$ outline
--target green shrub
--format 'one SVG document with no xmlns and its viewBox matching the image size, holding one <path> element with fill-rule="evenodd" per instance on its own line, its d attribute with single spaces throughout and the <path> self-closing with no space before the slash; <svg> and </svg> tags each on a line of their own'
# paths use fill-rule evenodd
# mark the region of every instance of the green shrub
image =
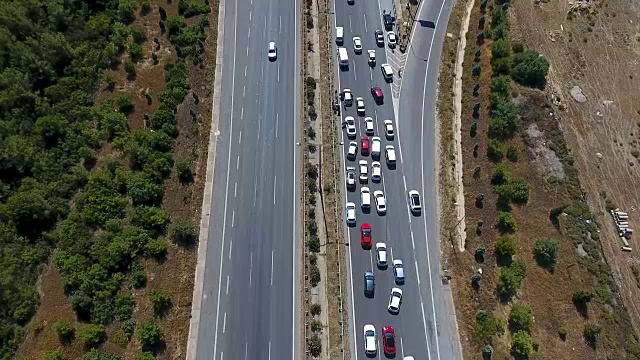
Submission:
<svg viewBox="0 0 640 360">
<path fill-rule="evenodd" d="M 527 50 L 517 54 L 514 58 L 514 64 L 512 76 L 518 82 L 523 85 L 528 86 L 542 88 L 546 85 L 546 76 L 550 65 L 547 59 L 534 50 Z"/>
<path fill-rule="evenodd" d="M 140 227 L 146 230 L 152 230 L 162 232 L 165 226 L 169 219 L 169 215 L 166 211 L 156 207 L 150 206 L 142 206 L 135 206 L 132 214 L 131 221 L 132 225 Z"/>
<path fill-rule="evenodd" d="M 519 127 L 518 117 L 519 107 L 514 103 L 507 100 L 500 100 L 492 107 L 492 117 L 489 126 L 489 134 L 491 138 L 506 139 L 512 137 L 517 131 Z"/>
<path fill-rule="evenodd" d="M 480 341 L 489 341 L 500 329 L 499 324 L 493 313 L 485 310 L 480 310 L 476 313 L 475 320 L 474 336 Z"/>
<path fill-rule="evenodd" d="M 594 297 L 593 293 L 586 291 L 582 290 L 578 290 L 573 293 L 572 297 L 572 301 L 576 304 L 580 304 L 584 305 L 589 302 Z"/>
<path fill-rule="evenodd" d="M 173 35 L 177 34 L 187 27 L 187 23 L 185 18 L 181 16 L 168 16 L 166 22 L 169 35 Z"/>
<path fill-rule="evenodd" d="M 511 259 L 515 255 L 516 251 L 516 246 L 515 242 L 513 238 L 508 236 L 501 236 L 497 241 L 495 247 L 495 252 L 496 256 L 502 258 L 507 259 Z"/>
<path fill-rule="evenodd" d="M 134 262 L 131 267 L 129 274 L 131 285 L 135 288 L 141 288 L 145 286 L 147 281 L 147 277 L 143 265 L 138 262 Z"/>
<path fill-rule="evenodd" d="M 516 331 L 523 331 L 530 332 L 533 324 L 533 319 L 532 310 L 530 306 L 522 304 L 514 304 L 511 309 L 509 316 L 509 323 L 512 328 Z"/>
<path fill-rule="evenodd" d="M 161 257 L 167 254 L 167 244 L 163 238 L 156 238 L 148 241 L 146 245 L 144 251 L 144 256 L 149 257 Z"/>
<path fill-rule="evenodd" d="M 51 351 L 47 352 L 45 355 L 40 357 L 39 360 L 67 360 L 67 359 L 62 349 L 58 348 L 58 349 Z"/>
<path fill-rule="evenodd" d="M 496 139 L 490 139 L 488 145 L 487 151 L 487 155 L 491 160 L 496 161 L 501 161 L 504 157 L 504 144 L 500 141 Z"/>
<path fill-rule="evenodd" d="M 121 323 L 121 329 L 126 336 L 129 341 L 133 335 L 135 331 L 136 325 L 135 320 L 131 319 L 127 320 L 126 320 Z"/>
<path fill-rule="evenodd" d="M 152 353 L 150 352 L 144 352 L 140 354 L 134 359 L 137 360 L 153 360 L 155 359 Z"/>
<path fill-rule="evenodd" d="M 135 301 L 132 294 L 129 291 L 124 293 L 118 294 L 115 300 L 115 314 L 117 319 L 122 322 L 123 321 L 131 319 L 135 306 Z"/>
<path fill-rule="evenodd" d="M 125 72 L 127 73 L 129 77 L 134 77 L 136 74 L 135 64 L 129 59 L 126 59 L 123 64 Z"/>
<path fill-rule="evenodd" d="M 515 232 L 516 228 L 516 224 L 515 220 L 512 215 L 508 212 L 503 211 L 499 211 L 496 221 L 496 226 L 501 233 L 511 233 Z"/>
<path fill-rule="evenodd" d="M 518 160 L 519 154 L 519 150 L 517 146 L 515 145 L 509 145 L 507 148 L 506 152 L 506 156 L 510 161 L 515 162 Z"/>
<path fill-rule="evenodd" d="M 492 56 L 493 60 L 503 58 L 507 58 L 511 57 L 512 52 L 511 51 L 511 47 L 507 39 L 496 39 L 492 44 Z"/>
<path fill-rule="evenodd" d="M 179 5 L 178 9 L 180 14 L 187 18 L 198 15 L 205 14 L 209 13 L 209 6 L 198 1 L 179 0 Z"/>
<path fill-rule="evenodd" d="M 546 239 L 537 240 L 534 246 L 534 254 L 536 258 L 537 263 L 541 266 L 547 268 L 552 268 L 555 266 L 557 258 L 557 253 L 559 249 L 559 243 L 555 240 L 546 238 Z"/>
<path fill-rule="evenodd" d="M 512 352 L 519 355 L 527 357 L 534 352 L 534 345 L 530 335 L 525 331 L 517 331 L 512 337 L 511 348 Z"/>
<path fill-rule="evenodd" d="M 81 327 L 78 332 L 78 337 L 83 343 L 85 347 L 89 348 L 94 347 L 101 343 L 105 339 L 106 333 L 106 328 L 102 325 L 98 325 L 88 324 Z"/>
<path fill-rule="evenodd" d="M 508 167 L 504 164 L 499 164 L 494 167 L 492 174 L 491 181 L 492 186 L 493 185 L 501 185 L 509 182 L 510 178 L 510 175 Z"/>
<path fill-rule="evenodd" d="M 501 198 L 512 202 L 518 204 L 522 204 L 528 202 L 530 191 L 529 187 L 529 183 L 525 179 L 521 178 L 516 178 L 518 179 L 513 179 L 504 184 L 495 186 L 494 190 Z"/>
<path fill-rule="evenodd" d="M 315 303 L 310 306 L 310 312 L 313 316 L 317 316 L 321 314 L 322 309 L 320 304 L 316 303 Z"/>
<path fill-rule="evenodd" d="M 132 0 L 120 0 L 118 3 L 118 15 L 122 23 L 127 24 L 131 23 L 134 18 L 135 5 Z"/>
<path fill-rule="evenodd" d="M 171 224 L 169 227 L 169 237 L 175 242 L 179 244 L 187 246 L 192 245 L 196 242 L 197 238 L 197 234 L 194 228 L 192 223 L 189 219 L 183 218 L 177 218 L 171 222 Z"/>
<path fill-rule="evenodd" d="M 61 319 L 54 321 L 53 326 L 54 331 L 62 342 L 70 340 L 73 337 L 75 330 L 72 326 L 69 321 Z"/>
<path fill-rule="evenodd" d="M 160 290 L 152 290 L 149 296 L 152 307 L 156 315 L 161 315 L 165 313 L 169 310 L 172 305 L 171 299 L 168 293 Z"/>
<path fill-rule="evenodd" d="M 193 177 L 193 175 L 190 162 L 186 160 L 180 160 L 176 162 L 176 168 L 178 176 L 178 180 L 179 179 L 181 183 L 186 183 L 192 181 Z"/>
<path fill-rule="evenodd" d="M 137 329 L 137 340 L 141 343 L 143 347 L 153 347 L 159 345 L 163 340 L 163 334 L 159 326 L 156 322 L 152 321 L 148 321 L 140 324 Z"/>
<path fill-rule="evenodd" d="M 136 63 L 142 59 L 142 48 L 138 43 L 134 42 L 129 44 L 127 48 L 127 52 L 132 62 Z"/>
<path fill-rule="evenodd" d="M 77 359 L 78 360 L 121 360 L 120 356 L 113 354 L 105 352 L 100 351 L 96 349 L 91 349 L 89 352 L 85 353 L 82 357 Z"/>
<path fill-rule="evenodd" d="M 114 97 L 114 103 L 122 114 L 129 114 L 134 109 L 134 105 L 132 101 L 131 96 L 129 93 L 125 92 L 118 92 Z"/>
<path fill-rule="evenodd" d="M 510 76 L 506 75 L 500 75 L 492 78 L 491 81 L 491 89 L 492 95 L 495 94 L 501 98 L 506 99 L 510 98 L 511 80 Z"/>
<path fill-rule="evenodd" d="M 590 324 L 586 324 L 583 331 L 583 335 L 585 339 L 589 344 L 594 345 L 597 341 L 597 339 L 602 329 L 600 328 L 602 327 L 597 324 L 589 323 Z"/>
<path fill-rule="evenodd" d="M 130 34 L 135 42 L 139 44 L 143 43 L 146 39 L 146 33 L 144 28 L 140 26 L 130 26 L 128 29 Z"/>
<path fill-rule="evenodd" d="M 558 329 L 558 334 L 563 341 L 566 340 L 568 334 L 568 330 L 566 328 L 562 327 Z"/>
<path fill-rule="evenodd" d="M 500 271 L 497 285 L 499 293 L 503 295 L 503 296 L 512 297 L 517 291 L 521 286 L 524 279 L 526 275 L 526 267 L 524 263 L 520 260 L 514 260 L 509 266 L 501 267 Z"/>
</svg>

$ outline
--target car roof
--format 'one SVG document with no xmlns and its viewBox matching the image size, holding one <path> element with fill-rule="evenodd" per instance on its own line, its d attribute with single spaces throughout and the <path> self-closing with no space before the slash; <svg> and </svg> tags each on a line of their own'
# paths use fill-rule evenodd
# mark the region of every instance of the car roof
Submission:
<svg viewBox="0 0 640 360">
<path fill-rule="evenodd" d="M 355 167 L 351 166 L 347 166 L 349 167 L 346 167 L 347 172 L 348 171 L 352 170 L 355 171 Z"/>
<path fill-rule="evenodd" d="M 381 141 L 381 138 L 377 136 L 373 136 L 375 137 L 372 137 L 372 141 L 374 142 L 379 141 L 377 142 Z"/>
<path fill-rule="evenodd" d="M 360 160 L 359 163 L 361 165 L 367 165 L 367 160 Z"/>
<path fill-rule="evenodd" d="M 381 190 L 376 190 L 375 192 L 374 190 L 374 195 L 379 194 L 384 195 L 383 191 Z"/>
<path fill-rule="evenodd" d="M 394 287 L 393 289 L 392 287 L 391 293 L 399 293 L 400 296 L 402 296 L 402 290 L 400 288 Z"/>
<path fill-rule="evenodd" d="M 370 276 L 375 277 L 374 273 L 369 271 L 366 271 L 364 274 L 364 276 Z"/>
<path fill-rule="evenodd" d="M 385 149 L 390 150 L 394 150 L 394 149 L 393 145 L 387 145 L 385 148 Z"/>
<path fill-rule="evenodd" d="M 370 324 L 366 324 L 365 326 L 364 324 L 364 331 L 366 331 L 370 330 L 374 332 L 375 334 L 375 328 L 374 326 Z"/>
<path fill-rule="evenodd" d="M 384 120 L 384 124 L 393 124 L 393 121 L 389 119 L 385 119 L 387 120 Z"/>
<path fill-rule="evenodd" d="M 355 203 L 351 202 L 347 202 L 346 205 L 347 207 L 351 207 L 351 206 L 355 207 Z"/>
<path fill-rule="evenodd" d="M 386 244 L 383 242 L 379 242 L 377 243 L 376 244 L 376 249 L 381 248 L 386 248 Z"/>
<path fill-rule="evenodd" d="M 404 264 L 402 262 L 402 260 L 398 259 L 394 259 L 393 262 L 394 265 L 400 264 L 400 265 Z"/>
<path fill-rule="evenodd" d="M 346 116 L 345 119 L 346 121 L 350 120 L 354 120 L 354 117 L 352 116 Z"/>
</svg>

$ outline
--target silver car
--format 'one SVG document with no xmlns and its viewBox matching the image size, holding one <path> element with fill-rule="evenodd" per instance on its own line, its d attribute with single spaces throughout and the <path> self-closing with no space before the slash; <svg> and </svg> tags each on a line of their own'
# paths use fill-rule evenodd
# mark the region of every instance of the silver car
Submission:
<svg viewBox="0 0 640 360">
<path fill-rule="evenodd" d="M 351 189 L 355 188 L 356 182 L 356 168 L 351 166 L 346 168 L 346 184 L 349 189 Z"/>
<path fill-rule="evenodd" d="M 404 272 L 404 268 L 402 260 L 398 259 L 394 259 L 393 262 L 393 267 L 394 281 L 398 284 L 404 284 L 405 277 Z"/>
<path fill-rule="evenodd" d="M 373 272 L 368 271 L 364 273 L 364 290 L 365 296 L 373 296 L 375 291 L 375 277 Z"/>
</svg>

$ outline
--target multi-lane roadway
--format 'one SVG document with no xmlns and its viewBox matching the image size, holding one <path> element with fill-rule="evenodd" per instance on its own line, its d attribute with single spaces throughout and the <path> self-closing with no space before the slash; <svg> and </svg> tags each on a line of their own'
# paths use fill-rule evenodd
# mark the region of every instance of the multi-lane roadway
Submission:
<svg viewBox="0 0 640 360">
<path fill-rule="evenodd" d="M 349 68 L 339 70 L 339 89 L 350 88 L 354 97 L 365 97 L 365 116 L 357 116 L 355 107 L 343 107 L 342 117 L 354 116 L 358 125 L 357 142 L 364 134 L 364 117 L 371 116 L 375 122 L 375 135 L 382 139 L 382 150 L 387 145 L 393 145 L 398 156 L 397 165 L 391 170 L 385 163 L 384 152 L 381 157 L 383 171 L 382 182 L 365 184 L 372 190 L 383 190 L 387 200 L 387 213 L 383 216 L 376 214 L 375 207 L 368 213 L 360 211 L 360 189 L 364 184 L 358 184 L 353 192 L 347 191 L 346 200 L 355 203 L 358 209 L 356 226 L 347 228 L 346 234 L 349 245 L 350 290 L 352 313 L 351 329 L 353 344 L 353 359 L 364 358 L 363 329 L 365 324 L 374 324 L 379 338 L 378 356 L 382 358 L 381 328 L 386 325 L 395 327 L 398 356 L 413 356 L 417 359 L 454 359 L 459 356 L 452 338 L 453 332 L 442 289 L 440 269 L 435 169 L 438 163 L 435 157 L 435 93 L 441 48 L 452 3 L 447 0 L 423 0 L 409 51 L 404 55 L 399 54 L 399 50 L 376 46 L 374 32 L 379 29 L 383 31 L 382 12 L 392 12 L 392 4 L 389 0 L 371 1 L 356 0 L 352 5 L 345 0 L 335 0 L 335 26 L 344 27 L 344 47 L 348 49 Z M 404 260 L 406 282 L 399 286 L 394 283 L 392 269 L 379 269 L 376 264 L 375 242 L 385 242 L 390 259 Z M 399 315 L 391 315 L 387 310 L 391 287 L 400 287 L 404 293 Z M 408 190 L 417 190 L 422 194 L 423 208 L 420 216 L 411 215 L 407 203 Z M 360 246 L 360 226 L 364 223 L 371 224 L 374 244 L 370 251 Z M 376 278 L 376 289 L 374 298 L 364 297 L 364 271 L 373 271 Z M 385 81 L 380 70 L 381 63 L 391 63 L 396 73 L 391 84 Z M 382 124 L 387 118 L 394 121 L 396 136 L 391 141 L 385 138 Z M 383 104 L 376 104 L 370 94 L 371 86 L 381 86 L 385 96 Z M 358 160 L 365 159 L 371 164 L 371 156 L 362 156 L 360 151 L 354 162 L 346 159 L 346 151 L 349 141 L 345 132 L 344 137 L 346 166 L 357 166 Z M 368 49 L 376 49 L 377 65 L 372 68 L 366 63 Z M 361 55 L 354 53 L 352 39 L 355 35 L 362 39 L 363 51 Z M 398 72 L 404 64 L 404 75 L 400 77 Z"/>
<path fill-rule="evenodd" d="M 298 200 L 297 162 L 296 151 L 298 91 L 298 60 L 298 1 L 284 0 L 236 0 L 224 2 L 224 25 L 222 73 L 219 126 L 210 224 L 197 342 L 197 359 L 296 359 L 298 347 L 298 263 L 296 259 Z M 277 43 L 277 61 L 269 61 L 266 48 L 271 40 Z"/>
</svg>

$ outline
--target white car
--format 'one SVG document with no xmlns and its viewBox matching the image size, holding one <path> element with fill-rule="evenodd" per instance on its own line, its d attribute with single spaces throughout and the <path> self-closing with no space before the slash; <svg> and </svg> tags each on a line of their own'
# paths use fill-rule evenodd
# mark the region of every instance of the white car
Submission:
<svg viewBox="0 0 640 360">
<path fill-rule="evenodd" d="M 388 64 L 382 64 L 381 67 L 381 71 L 383 75 L 383 76 L 388 82 L 392 81 L 393 77 L 393 71 L 392 67 Z"/>
<path fill-rule="evenodd" d="M 385 214 L 387 210 L 386 205 L 386 200 L 384 196 L 384 194 L 382 190 L 378 190 L 374 191 L 374 197 L 376 204 L 376 209 L 379 215 Z"/>
<path fill-rule="evenodd" d="M 385 120 L 384 119 L 384 124 L 385 136 L 388 138 L 386 139 L 393 140 L 394 138 L 394 132 L 393 121 L 389 119 Z"/>
<path fill-rule="evenodd" d="M 365 113 L 365 108 L 364 99 L 361 97 L 357 97 L 356 100 L 357 113 L 360 115 Z"/>
<path fill-rule="evenodd" d="M 376 355 L 377 351 L 376 331 L 374 326 L 370 324 L 364 325 L 364 339 L 365 353 L 369 355 Z"/>
<path fill-rule="evenodd" d="M 268 57 L 270 61 L 276 60 L 277 56 L 277 51 L 275 42 L 269 42 L 268 47 Z"/>
<path fill-rule="evenodd" d="M 371 140 L 371 155 L 374 160 L 379 160 L 381 151 L 381 141 L 380 137 L 374 136 Z"/>
<path fill-rule="evenodd" d="M 409 207 L 412 213 L 417 214 L 421 213 L 421 204 L 419 192 L 416 190 L 412 190 L 408 192 L 408 201 Z"/>
<path fill-rule="evenodd" d="M 358 143 L 355 141 L 351 141 L 349 144 L 347 155 L 347 158 L 351 160 L 355 160 L 357 154 L 358 148 Z"/>
<path fill-rule="evenodd" d="M 345 179 L 347 187 L 351 189 L 355 188 L 356 184 L 356 168 L 351 166 L 346 168 L 346 177 Z"/>
<path fill-rule="evenodd" d="M 347 202 L 346 205 L 345 209 L 346 215 L 346 220 L 347 224 L 355 224 L 356 220 L 356 207 L 355 203 L 351 202 Z"/>
<path fill-rule="evenodd" d="M 361 53 L 362 51 L 362 45 L 361 38 L 356 36 L 357 37 L 353 37 L 353 41 L 354 51 L 357 53 Z"/>
<path fill-rule="evenodd" d="M 350 89 L 344 89 L 343 92 L 343 102 L 345 106 L 351 106 L 353 102 L 353 97 L 352 93 Z"/>
<path fill-rule="evenodd" d="M 385 152 L 386 160 L 388 165 L 394 166 L 396 162 L 396 156 L 394 147 L 391 145 L 387 145 L 385 148 Z"/>
<path fill-rule="evenodd" d="M 366 117 L 364 120 L 365 126 L 365 130 L 366 134 L 371 135 L 375 134 L 374 133 L 374 120 L 370 117 Z"/>
<path fill-rule="evenodd" d="M 402 300 L 402 291 L 400 288 L 396 288 L 394 287 L 391 291 L 390 298 L 388 306 L 388 311 L 393 314 L 397 314 L 399 313 Z"/>
<path fill-rule="evenodd" d="M 368 181 L 368 165 L 367 160 L 360 160 L 359 163 L 359 178 L 360 182 L 365 183 Z"/>
<path fill-rule="evenodd" d="M 371 193 L 369 188 L 365 186 L 361 188 L 361 207 L 364 209 L 369 209 L 371 205 Z"/>
<path fill-rule="evenodd" d="M 386 248 L 386 244 L 379 242 L 381 243 L 376 243 L 376 248 L 377 264 L 378 266 L 383 268 L 387 266 L 388 265 Z"/>
<path fill-rule="evenodd" d="M 393 268 L 394 280 L 397 284 L 404 284 L 405 275 L 404 274 L 404 268 L 402 260 L 398 259 L 393 259 L 392 263 Z"/>
<path fill-rule="evenodd" d="M 380 162 L 376 161 L 373 161 L 371 165 L 372 169 L 372 173 L 371 177 L 372 181 L 376 182 L 380 182 L 381 180 L 382 174 L 382 170 Z"/>
<path fill-rule="evenodd" d="M 375 50 L 368 50 L 368 61 L 370 65 L 371 66 L 375 66 L 376 62 L 376 57 Z"/>
<path fill-rule="evenodd" d="M 396 35 L 393 31 L 389 31 L 387 34 L 387 41 L 390 48 L 394 48 L 396 46 L 397 40 Z"/>
<path fill-rule="evenodd" d="M 348 115 L 345 119 L 346 128 L 347 136 L 351 139 L 355 138 L 356 134 L 356 125 L 354 117 Z"/>
</svg>

